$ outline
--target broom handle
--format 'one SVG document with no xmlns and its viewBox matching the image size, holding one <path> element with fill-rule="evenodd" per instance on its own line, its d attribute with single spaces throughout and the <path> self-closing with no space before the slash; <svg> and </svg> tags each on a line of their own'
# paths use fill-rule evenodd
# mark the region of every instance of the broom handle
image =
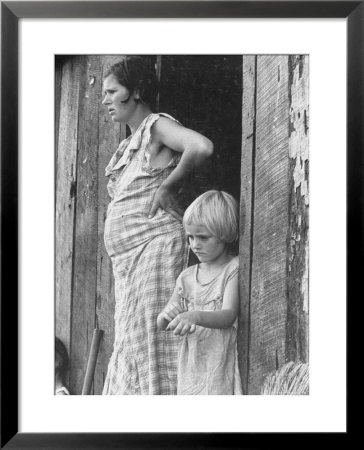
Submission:
<svg viewBox="0 0 364 450">
<path fill-rule="evenodd" d="M 87 366 L 85 377 L 82 389 L 82 395 L 90 395 L 94 374 L 100 343 L 103 331 L 98 328 L 94 329 L 92 341 Z"/>
</svg>

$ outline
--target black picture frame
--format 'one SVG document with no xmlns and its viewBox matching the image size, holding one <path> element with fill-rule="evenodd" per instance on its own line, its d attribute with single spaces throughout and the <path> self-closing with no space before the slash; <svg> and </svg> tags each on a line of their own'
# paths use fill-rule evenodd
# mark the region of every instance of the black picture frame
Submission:
<svg viewBox="0 0 364 450">
<path fill-rule="evenodd" d="M 218 1 L 168 2 L 164 1 L 80 2 L 75 1 L 65 2 L 5 2 L 1 3 L 1 257 L 1 448 L 13 449 L 50 448 L 54 449 L 139 448 L 257 448 L 264 444 L 270 448 L 277 434 L 235 433 L 186 433 L 182 434 L 158 433 L 18 433 L 18 325 L 17 321 L 18 313 L 18 195 L 18 22 L 21 18 L 227 18 L 347 18 L 347 24 L 347 174 L 348 178 L 347 201 L 347 274 L 348 298 L 356 292 L 361 292 L 359 285 L 363 272 L 363 187 L 364 108 L 364 1 Z M 311 433 L 305 433 L 297 439 L 297 434 L 279 434 L 279 446 L 306 445 Z M 327 442 L 327 435 L 315 434 L 315 443 Z M 336 434 L 336 443 L 349 436 L 349 432 Z"/>
</svg>

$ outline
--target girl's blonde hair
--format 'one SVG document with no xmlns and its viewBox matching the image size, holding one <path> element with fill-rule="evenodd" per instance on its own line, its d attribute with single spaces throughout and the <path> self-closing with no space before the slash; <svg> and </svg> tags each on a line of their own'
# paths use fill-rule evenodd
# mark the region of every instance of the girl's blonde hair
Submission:
<svg viewBox="0 0 364 450">
<path fill-rule="evenodd" d="M 203 226 L 214 236 L 226 244 L 232 244 L 238 240 L 239 229 L 238 210 L 238 204 L 234 197 L 224 191 L 210 190 L 201 195 L 192 202 L 186 210 L 183 219 L 183 226 L 194 224 Z"/>
</svg>

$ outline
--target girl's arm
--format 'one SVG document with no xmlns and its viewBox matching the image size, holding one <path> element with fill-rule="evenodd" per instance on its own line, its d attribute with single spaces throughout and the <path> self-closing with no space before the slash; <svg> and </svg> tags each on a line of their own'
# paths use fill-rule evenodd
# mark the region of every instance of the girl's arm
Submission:
<svg viewBox="0 0 364 450">
<path fill-rule="evenodd" d="M 208 328 L 222 329 L 230 327 L 234 322 L 238 314 L 239 302 L 239 289 L 238 276 L 236 275 L 228 281 L 224 293 L 222 309 L 219 311 L 190 311 L 181 313 L 171 321 L 167 327 L 167 330 L 173 330 L 175 335 L 184 335 L 190 331 L 191 327 L 197 325 Z"/>
<path fill-rule="evenodd" d="M 162 116 L 153 126 L 152 131 L 152 137 L 157 146 L 161 147 L 167 147 L 182 154 L 181 160 L 177 166 L 157 190 L 150 210 L 149 217 L 153 217 L 159 207 L 166 209 L 174 204 L 172 195 L 180 186 L 185 177 L 195 168 L 202 165 L 213 152 L 213 145 L 211 141 L 199 133 L 184 127 L 173 121 Z"/>
</svg>

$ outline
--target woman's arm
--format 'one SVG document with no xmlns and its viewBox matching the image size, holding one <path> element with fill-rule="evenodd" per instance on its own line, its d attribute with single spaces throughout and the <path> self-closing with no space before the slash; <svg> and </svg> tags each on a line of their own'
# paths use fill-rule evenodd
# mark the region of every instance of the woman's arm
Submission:
<svg viewBox="0 0 364 450">
<path fill-rule="evenodd" d="M 213 152 L 213 145 L 211 141 L 199 133 L 184 127 L 169 119 L 162 117 L 153 125 L 152 134 L 153 143 L 160 148 L 167 147 L 174 151 L 182 153 L 181 160 L 177 166 L 156 192 L 150 211 L 149 217 L 153 217 L 159 207 L 166 209 L 173 204 L 172 195 L 180 186 L 185 178 L 193 169 L 202 165 Z"/>
<path fill-rule="evenodd" d="M 191 325 L 197 325 L 208 328 L 222 329 L 230 327 L 234 322 L 237 316 L 239 307 L 239 289 L 238 276 L 236 275 L 230 280 L 228 282 L 225 289 L 222 308 L 220 311 L 189 311 L 180 314 L 170 322 L 166 329 L 169 330 L 173 330 L 175 335 L 183 335 L 190 331 Z"/>
</svg>

